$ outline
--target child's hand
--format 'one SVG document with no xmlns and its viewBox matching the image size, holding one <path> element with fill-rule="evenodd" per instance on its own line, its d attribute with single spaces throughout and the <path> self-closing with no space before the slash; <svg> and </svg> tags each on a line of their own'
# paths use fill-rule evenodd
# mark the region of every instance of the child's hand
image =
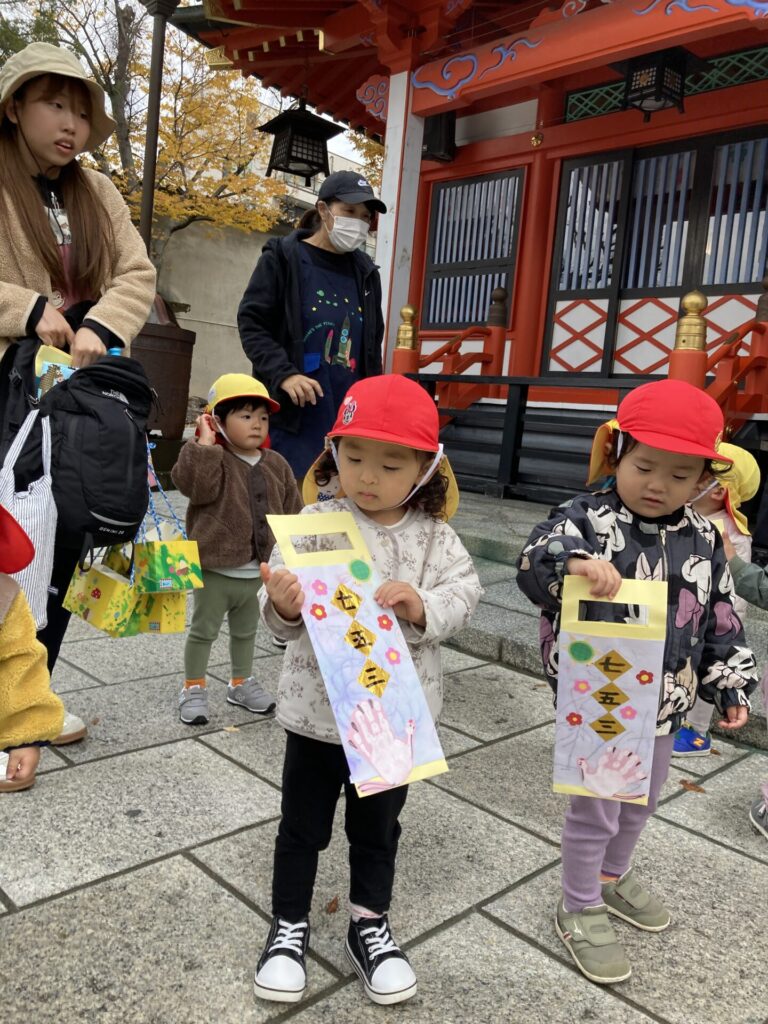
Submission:
<svg viewBox="0 0 768 1024">
<path fill-rule="evenodd" d="M 721 720 L 717 723 L 720 728 L 728 730 L 735 730 L 743 727 L 748 722 L 748 708 L 740 705 L 726 707 L 726 718 Z"/>
<path fill-rule="evenodd" d="M 212 446 L 216 444 L 216 432 L 213 420 L 209 413 L 204 413 L 197 417 L 196 424 L 198 432 L 197 443 L 206 446 Z"/>
<path fill-rule="evenodd" d="M 578 557 L 570 557 L 566 563 L 566 572 L 570 575 L 577 575 L 586 577 L 592 584 L 590 591 L 591 596 L 614 598 L 621 585 L 622 578 L 614 566 L 609 562 L 603 560 Z"/>
<path fill-rule="evenodd" d="M 274 608 L 283 619 L 291 621 L 300 619 L 305 596 L 297 576 L 285 569 L 280 569 L 272 573 L 268 565 L 262 562 L 260 566 L 261 577 Z"/>
<path fill-rule="evenodd" d="M 422 626 L 426 624 L 424 605 L 422 600 L 415 589 L 409 583 L 398 581 L 390 581 L 381 585 L 374 594 L 374 598 L 381 607 L 393 609 L 396 616 L 417 625 Z"/>
<path fill-rule="evenodd" d="M 21 782 L 27 782 L 33 778 L 40 758 L 40 748 L 36 746 L 32 746 L 14 749 L 9 752 L 6 775 L 6 779 Z"/>
<path fill-rule="evenodd" d="M 723 545 L 728 562 L 736 556 L 736 551 L 727 533 L 723 532 L 722 535 Z"/>
</svg>

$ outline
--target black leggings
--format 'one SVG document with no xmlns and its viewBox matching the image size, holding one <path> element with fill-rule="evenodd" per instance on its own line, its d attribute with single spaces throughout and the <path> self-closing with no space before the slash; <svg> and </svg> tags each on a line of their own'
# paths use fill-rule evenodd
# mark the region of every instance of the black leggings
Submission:
<svg viewBox="0 0 768 1024">
<path fill-rule="evenodd" d="M 48 671 L 52 672 L 57 660 L 70 617 L 71 613 L 63 608 L 62 604 L 80 554 L 80 549 L 63 544 L 57 537 L 54 547 L 53 569 L 47 604 L 47 625 L 36 634 L 39 641 L 46 647 L 48 656 Z"/>
<path fill-rule="evenodd" d="M 346 798 L 345 832 L 349 841 L 350 887 L 349 895 L 351 902 L 379 914 L 389 910 L 393 887 L 396 857 L 401 828 L 397 819 L 408 795 L 406 785 L 360 799 L 351 780 L 342 745 L 318 741 L 288 731 L 283 774 L 282 815 L 275 847 L 272 899 L 272 912 L 294 923 L 309 914 L 320 851 L 326 849 L 330 842 L 335 809 L 343 785 Z"/>
</svg>

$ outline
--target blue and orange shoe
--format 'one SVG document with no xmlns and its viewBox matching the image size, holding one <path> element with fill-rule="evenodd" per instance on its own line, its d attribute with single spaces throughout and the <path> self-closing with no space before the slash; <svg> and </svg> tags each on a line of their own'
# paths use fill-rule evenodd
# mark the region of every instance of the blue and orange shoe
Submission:
<svg viewBox="0 0 768 1024">
<path fill-rule="evenodd" d="M 688 722 L 684 722 L 679 731 L 675 735 L 672 757 L 686 757 L 705 756 L 711 754 L 712 742 L 710 733 L 703 734 L 694 729 Z"/>
</svg>

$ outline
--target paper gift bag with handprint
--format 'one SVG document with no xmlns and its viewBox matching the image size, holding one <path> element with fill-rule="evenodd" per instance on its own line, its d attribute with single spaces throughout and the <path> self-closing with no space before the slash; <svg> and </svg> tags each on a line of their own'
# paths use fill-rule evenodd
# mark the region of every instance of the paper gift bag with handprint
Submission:
<svg viewBox="0 0 768 1024">
<path fill-rule="evenodd" d="M 448 771 L 447 765 L 414 663 L 394 613 L 378 605 L 373 596 L 381 582 L 352 513 L 328 513 L 309 516 L 266 516 L 287 568 L 299 577 L 305 597 L 302 614 L 326 688 L 350 770 L 350 777 L 361 797 Z"/>
<path fill-rule="evenodd" d="M 588 593 L 592 584 L 583 577 L 564 577 L 559 648 L 554 780 L 554 791 L 647 805 L 663 665 L 666 632 L 667 582 L 624 580 L 614 599 L 594 598 Z"/>
</svg>

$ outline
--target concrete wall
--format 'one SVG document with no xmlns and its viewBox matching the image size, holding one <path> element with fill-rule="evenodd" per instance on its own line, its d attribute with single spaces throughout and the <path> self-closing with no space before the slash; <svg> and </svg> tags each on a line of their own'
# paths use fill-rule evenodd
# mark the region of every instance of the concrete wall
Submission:
<svg viewBox="0 0 768 1024">
<path fill-rule="evenodd" d="M 214 228 L 204 223 L 196 223 L 172 236 L 165 249 L 159 276 L 158 290 L 168 300 L 189 304 L 189 312 L 177 314 L 180 326 L 196 332 L 190 388 L 190 396 L 205 397 L 213 380 L 224 372 L 251 372 L 250 364 L 242 350 L 236 325 L 237 309 L 252 271 L 270 234 L 248 233 L 228 228 Z"/>
</svg>

